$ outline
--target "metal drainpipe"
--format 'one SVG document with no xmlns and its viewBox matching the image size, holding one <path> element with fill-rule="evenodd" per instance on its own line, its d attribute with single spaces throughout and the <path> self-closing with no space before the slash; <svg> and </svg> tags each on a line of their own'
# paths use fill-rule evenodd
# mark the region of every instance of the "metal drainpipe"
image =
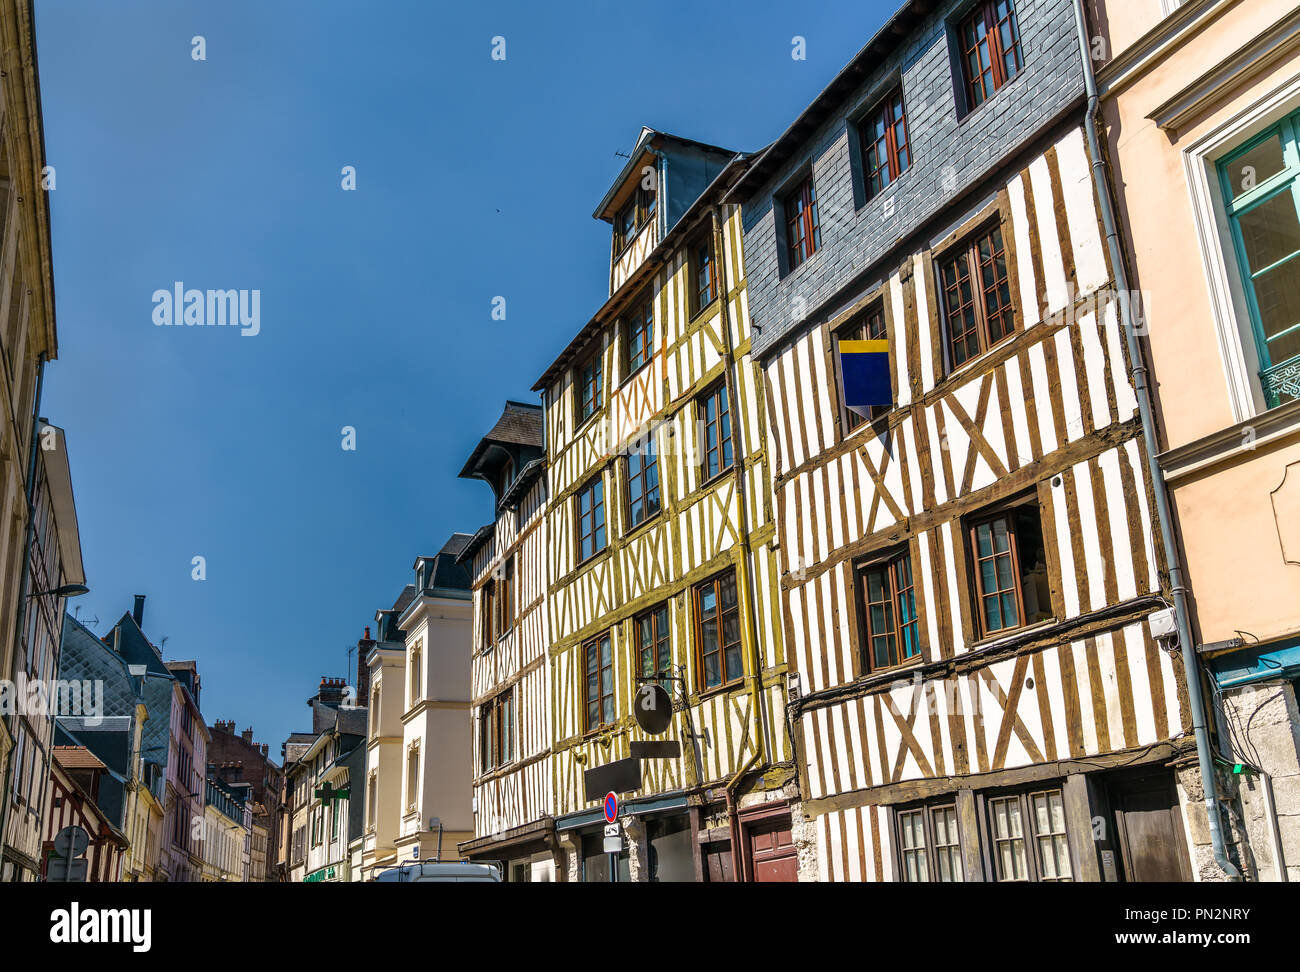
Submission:
<svg viewBox="0 0 1300 972">
<path fill-rule="evenodd" d="M 34 528 L 34 511 L 35 471 L 44 371 L 48 356 L 46 351 L 40 351 L 37 364 L 37 383 L 32 411 L 31 443 L 29 450 L 28 477 L 26 488 L 26 503 L 27 519 L 18 597 L 12 671 L 4 673 L 4 677 L 9 678 L 15 674 L 13 668 L 16 664 L 26 615 L 26 591 L 30 569 L 30 553 Z M 11 750 L 6 766 L 3 788 L 0 792 L 0 853 L 6 843 L 6 834 L 14 758 Z M 13 731 L 14 715 L 5 715 L 5 723 L 12 741 L 16 742 L 16 736 Z"/>
<path fill-rule="evenodd" d="M 1108 188 L 1108 180 L 1097 134 L 1097 121 L 1100 102 L 1091 60 L 1091 52 L 1082 0 L 1073 0 L 1079 47 L 1087 95 L 1085 135 L 1109 252 L 1117 286 L 1122 329 L 1125 334 L 1143 434 L 1147 447 L 1147 466 L 1152 482 L 1162 542 L 1165 550 L 1187 689 L 1203 786 L 1205 806 L 1215 860 L 1228 879 L 1240 878 L 1240 872 L 1228 859 L 1220 824 L 1213 760 L 1199 676 L 1199 668 L 1191 632 L 1185 586 L 1177 547 L 1174 541 L 1167 494 L 1156 454 L 1157 443 L 1147 382 L 1147 370 L 1132 322 L 1129 283 Z"/>
<path fill-rule="evenodd" d="M 739 822 L 734 790 L 741 780 L 760 759 L 766 756 L 766 747 L 761 690 L 760 659 L 757 646 L 758 634 L 753 603 L 754 591 L 751 567 L 752 549 L 749 537 L 743 458 L 733 441 L 734 458 L 741 464 L 737 474 L 737 497 L 741 529 L 742 567 L 750 608 L 747 612 L 749 635 L 751 715 L 755 729 L 755 751 L 727 783 L 725 789 L 732 835 L 733 867 L 743 881 L 745 874 L 744 857 L 739 844 Z M 725 243 L 721 205 L 715 205 L 712 210 L 712 229 L 714 238 L 715 266 L 718 273 L 721 319 L 726 350 L 725 381 L 731 404 L 733 440 L 740 441 L 739 428 L 736 420 L 738 399 L 734 374 L 736 359 L 732 343 L 726 275 Z"/>
</svg>

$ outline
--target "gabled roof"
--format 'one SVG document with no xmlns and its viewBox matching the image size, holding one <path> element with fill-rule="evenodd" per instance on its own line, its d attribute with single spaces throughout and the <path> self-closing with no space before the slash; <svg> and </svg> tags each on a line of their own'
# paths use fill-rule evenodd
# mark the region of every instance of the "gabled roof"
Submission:
<svg viewBox="0 0 1300 972">
<path fill-rule="evenodd" d="M 736 154 L 733 150 L 656 130 L 643 126 L 636 143 L 626 162 L 593 212 L 593 218 L 611 223 L 615 215 L 611 210 L 613 201 L 628 180 L 636 171 L 643 156 L 653 148 L 659 148 L 666 142 L 728 156 Z"/>
<path fill-rule="evenodd" d="M 515 445 L 543 449 L 544 445 L 542 409 L 540 405 L 508 400 L 501 416 L 492 428 L 478 443 L 459 474 L 459 478 L 477 478 L 477 466 L 483 454 L 492 444 Z"/>
</svg>

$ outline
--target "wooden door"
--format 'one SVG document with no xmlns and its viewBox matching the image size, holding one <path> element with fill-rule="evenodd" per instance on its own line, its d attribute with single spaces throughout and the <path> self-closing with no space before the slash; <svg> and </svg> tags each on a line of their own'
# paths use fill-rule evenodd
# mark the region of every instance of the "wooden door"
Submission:
<svg viewBox="0 0 1300 972">
<path fill-rule="evenodd" d="M 791 822 L 788 816 L 773 820 L 764 821 L 747 828 L 752 866 L 753 880 L 757 882 L 793 882 L 798 880 L 798 870 L 797 853 L 792 840 Z"/>
<path fill-rule="evenodd" d="M 1169 771 L 1113 780 L 1109 787 L 1109 797 L 1114 817 L 1125 880 L 1138 882 L 1159 881 L 1185 882 L 1192 879 L 1185 845 L 1180 808 L 1172 775 Z"/>
</svg>

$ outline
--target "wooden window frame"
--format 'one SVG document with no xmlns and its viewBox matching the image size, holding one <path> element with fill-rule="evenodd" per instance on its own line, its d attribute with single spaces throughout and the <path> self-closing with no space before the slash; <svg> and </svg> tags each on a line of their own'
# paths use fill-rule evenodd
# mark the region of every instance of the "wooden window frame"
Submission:
<svg viewBox="0 0 1300 972">
<path fill-rule="evenodd" d="M 632 444 L 624 457 L 624 471 L 626 486 L 625 514 L 629 530 L 638 527 L 657 516 L 662 510 L 662 483 L 655 440 L 652 432 Z M 643 511 L 638 519 L 634 514 L 634 502 L 639 500 Z M 644 484 L 652 472 L 655 480 L 653 486 L 646 489 Z M 634 472 L 633 466 L 634 457 L 638 462 L 639 468 Z"/>
<path fill-rule="evenodd" d="M 668 602 L 665 601 L 633 616 L 633 632 L 635 648 L 637 655 L 637 669 L 641 678 L 646 678 L 665 672 L 670 672 L 672 665 L 672 653 L 670 612 Z M 647 621 L 650 623 L 650 641 L 648 647 L 642 640 L 642 624 Z M 653 654 L 653 667 L 647 671 L 647 647 Z M 660 680 L 666 689 L 670 686 Z"/>
<path fill-rule="evenodd" d="M 964 855 L 965 845 L 955 794 L 935 799 L 893 807 L 892 819 L 893 833 L 899 881 L 907 883 L 964 883 L 969 880 L 966 870 Z M 906 856 L 909 849 L 904 848 L 904 834 L 901 817 L 919 813 L 922 817 L 922 835 L 925 843 L 921 849 L 925 855 L 926 878 L 916 878 L 909 876 Z M 951 811 L 957 838 L 956 844 L 939 845 L 934 820 L 935 814 L 941 811 Z M 938 880 L 935 875 L 939 849 L 955 848 L 955 860 L 949 859 L 950 864 L 960 876 L 949 882 Z"/>
<path fill-rule="evenodd" d="M 633 302 L 623 317 L 624 361 L 624 379 L 630 377 L 649 364 L 653 352 L 655 323 L 653 294 L 647 292 Z M 634 340 L 634 334 L 639 336 L 639 340 Z"/>
<path fill-rule="evenodd" d="M 584 734 L 596 733 L 612 725 L 617 717 L 616 697 L 614 677 L 614 659 L 612 632 L 606 631 L 582 644 L 583 665 L 581 670 Z M 590 694 L 591 656 L 593 649 L 596 653 L 596 664 L 595 668 L 597 696 L 595 700 L 598 718 L 594 725 L 591 718 L 591 707 L 593 700 Z M 603 689 L 603 675 L 606 670 L 610 672 L 608 694 Z M 604 719 L 606 699 L 609 703 L 609 720 Z"/>
<path fill-rule="evenodd" d="M 743 632 L 741 628 L 739 582 L 736 569 L 732 567 L 692 586 L 692 602 L 695 639 L 694 651 L 696 670 L 696 683 L 701 694 L 725 690 L 741 682 L 745 676 L 744 661 Z M 726 615 L 731 611 L 735 612 L 737 623 L 738 639 L 734 644 L 740 656 L 740 672 L 729 678 L 727 668 L 727 643 L 724 639 Z M 720 681 L 713 685 L 708 684 L 706 672 L 706 653 L 704 649 L 704 634 L 706 624 L 716 625 L 716 651 L 707 654 L 718 654 Z M 715 617 L 706 623 L 701 606 L 701 594 L 711 588 L 714 596 L 715 606 Z M 734 607 L 724 609 L 722 596 L 723 582 L 729 576 L 735 595 Z"/>
<path fill-rule="evenodd" d="M 597 346 L 579 360 L 574 370 L 575 401 L 577 425 L 581 426 L 603 407 L 604 390 L 603 385 L 603 348 L 598 341 Z M 592 377 L 590 383 L 586 376 L 588 366 L 592 366 Z"/>
<path fill-rule="evenodd" d="M 891 551 L 888 555 L 859 563 L 854 568 L 853 573 L 860 624 L 858 663 L 863 674 L 873 674 L 923 662 L 926 658 L 925 648 L 921 643 L 919 607 L 922 600 L 909 546 Z M 888 603 L 892 622 L 889 632 L 875 632 L 871 620 L 873 604 Z M 887 600 L 883 602 L 871 601 L 867 576 L 883 572 L 888 582 Z M 873 640 L 876 636 L 894 639 L 889 664 L 880 665 L 876 664 Z M 900 625 L 898 612 L 900 596 L 910 592 L 912 617 L 906 624 Z M 903 628 L 913 627 L 916 652 L 906 657 L 902 656 Z M 905 588 L 900 586 L 899 568 L 905 561 L 911 585 Z"/>
<path fill-rule="evenodd" d="M 622 253 L 639 235 L 656 211 L 657 203 L 656 190 L 638 185 L 632 195 L 615 213 L 613 222 L 614 250 L 616 256 Z M 631 229 L 625 231 L 626 221 L 623 217 L 630 209 L 632 217 Z"/>
<path fill-rule="evenodd" d="M 968 114 L 987 102 L 994 94 L 1023 71 L 1025 63 L 1023 46 L 1019 27 L 1019 16 L 1013 0 L 981 0 L 956 25 L 956 38 L 963 85 L 963 100 Z M 988 69 L 981 67 L 978 75 L 972 73 L 971 55 L 975 53 L 978 59 L 980 47 L 984 47 L 989 63 Z M 1000 28 L 1005 21 L 1008 25 L 1013 39 L 1010 45 L 1005 47 Z M 975 37 L 973 45 L 968 37 L 968 28 L 984 28 L 983 38 Z M 1005 60 L 1006 54 L 1013 54 L 1015 70 L 1008 74 Z M 998 18 L 997 7 L 1004 2 L 1008 5 L 1006 17 Z"/>
<path fill-rule="evenodd" d="M 484 582 L 482 589 L 481 608 L 481 631 L 483 644 L 481 648 L 485 651 L 494 646 L 498 639 L 497 623 L 499 611 L 497 604 L 497 580 L 494 575 Z"/>
<path fill-rule="evenodd" d="M 514 687 L 512 686 L 481 704 L 479 714 L 479 750 L 480 776 L 504 768 L 514 762 L 515 736 L 517 722 L 514 709 Z"/>
<path fill-rule="evenodd" d="M 1026 874 L 1022 881 L 1033 883 L 1067 883 L 1079 880 L 1075 851 L 1075 841 L 1068 821 L 1068 807 L 1064 785 L 1058 781 L 1040 781 L 1034 785 L 980 794 L 981 816 L 987 839 L 986 858 L 990 880 L 999 883 L 1019 883 L 1022 879 L 1005 876 L 999 846 L 1017 839 L 1024 844 L 1025 852 Z M 1040 833 L 1034 812 L 1033 797 L 1053 794 L 1059 795 L 1064 826 L 1063 832 Z M 1069 876 L 1043 877 L 1042 839 L 1063 837 L 1070 871 Z M 995 803 L 1015 802 L 1021 811 L 1022 831 L 1019 838 L 998 838 L 994 820 Z"/>
<path fill-rule="evenodd" d="M 935 284 L 941 303 L 941 317 L 944 357 L 949 373 L 960 369 L 1021 332 L 1022 324 L 1012 284 L 1012 257 L 1001 220 L 985 225 L 964 237 L 962 241 L 935 257 Z M 968 335 L 975 334 L 977 349 L 957 361 L 958 342 L 953 323 L 963 324 L 960 333 L 963 345 Z M 982 270 L 986 264 L 997 267 L 999 255 L 1004 271 L 1002 278 L 995 277 L 992 289 L 985 287 Z M 970 302 L 963 301 L 955 308 L 952 292 L 955 288 L 959 297 L 963 281 L 970 289 Z M 966 275 L 949 286 L 946 273 L 951 266 Z M 991 317 L 987 306 L 990 293 L 998 297 L 998 311 Z M 1006 326 L 995 339 L 991 326 L 993 317 Z M 985 241 L 990 241 L 990 255 L 986 261 L 980 253 Z M 968 306 L 972 316 L 969 327 L 960 319 Z M 998 290 L 1004 287 L 1008 298 L 1003 304 Z M 995 251 L 991 248 L 995 236 L 1000 247 Z"/>
<path fill-rule="evenodd" d="M 698 315 L 719 297 L 718 276 L 718 265 L 715 241 L 711 232 L 707 232 L 695 237 L 689 245 L 687 262 L 690 275 L 690 312 L 692 317 Z M 707 284 L 701 287 L 701 272 L 707 269 Z M 702 252 L 707 259 L 701 259 Z"/>
<path fill-rule="evenodd" d="M 789 272 L 793 272 L 815 254 L 821 247 L 819 209 L 813 176 L 810 171 L 800 179 L 791 190 L 785 193 L 782 199 L 784 226 L 784 236 Z"/>
<path fill-rule="evenodd" d="M 865 340 L 888 340 L 888 321 L 883 298 L 873 301 L 864 309 L 853 314 L 851 318 L 834 332 L 833 348 L 835 355 L 834 363 L 838 384 L 843 437 L 847 437 L 867 425 L 886 415 L 892 410 L 892 406 L 872 406 L 870 418 L 853 411 L 847 405 L 842 371 L 839 365 L 839 344 L 844 341 Z"/>
<path fill-rule="evenodd" d="M 700 417 L 701 449 L 700 471 L 702 483 L 708 483 L 735 467 L 738 459 L 735 438 L 735 427 L 730 408 L 730 396 L 725 378 L 716 383 L 698 397 L 697 402 Z M 717 443 L 713 449 L 708 446 L 709 429 L 717 427 Z M 708 404 L 715 401 L 715 419 L 711 422 L 708 417 Z M 715 453 L 717 457 L 718 468 L 710 473 L 710 456 Z M 723 463 L 727 450 L 732 454 L 730 460 Z M 726 416 L 725 433 L 722 420 Z"/>
<path fill-rule="evenodd" d="M 600 554 L 608 547 L 609 535 L 609 526 L 605 496 L 603 472 L 598 473 L 580 487 L 574 497 L 575 557 L 577 564 L 583 564 Z M 587 494 L 592 495 L 591 508 L 591 532 L 583 533 L 582 499 Z M 583 557 L 583 541 L 590 536 L 592 543 L 591 552 Z M 603 540 L 597 546 L 596 539 L 597 533 L 603 533 Z M 596 524 L 596 513 L 599 508 L 600 524 Z M 599 489 L 599 502 L 594 493 Z"/>
<path fill-rule="evenodd" d="M 966 552 L 971 583 L 973 621 L 980 639 L 1003 636 L 1042 623 L 1051 619 L 1028 620 L 1025 599 L 1023 566 L 1020 559 L 1019 537 L 1015 521 L 1017 514 L 1026 509 L 1037 515 L 1046 568 L 1048 536 L 1043 528 L 1042 508 L 1034 497 L 1022 498 L 977 511 L 965 520 Z M 1014 593 L 1017 624 L 988 629 L 983 609 L 985 597 L 1002 596 L 1010 591 Z M 980 557 L 977 530 L 1000 520 L 1006 520 L 1009 543 L 1007 554 L 999 555 L 995 548 L 993 554 L 988 557 Z M 983 561 L 993 559 L 996 580 L 998 556 L 1010 556 L 1013 583 L 1013 588 L 1000 588 L 988 592 L 984 590 L 980 567 Z M 1055 602 L 1050 599 L 1049 584 L 1049 607 L 1055 617 Z"/>
<path fill-rule="evenodd" d="M 494 606 L 494 616 L 492 629 L 494 645 L 512 630 L 516 615 L 515 568 L 515 555 L 510 555 L 504 559 L 496 571 L 491 581 Z"/>
<path fill-rule="evenodd" d="M 866 200 L 870 201 L 899 179 L 911 167 L 912 157 L 903 91 L 901 85 L 884 97 L 858 124 L 859 145 L 862 165 L 863 188 Z M 884 130 L 879 137 L 871 137 L 878 125 Z M 902 125 L 902 144 L 898 140 L 898 125 Z M 873 156 L 877 161 L 873 166 Z M 883 172 L 883 177 L 876 183 Z"/>
</svg>

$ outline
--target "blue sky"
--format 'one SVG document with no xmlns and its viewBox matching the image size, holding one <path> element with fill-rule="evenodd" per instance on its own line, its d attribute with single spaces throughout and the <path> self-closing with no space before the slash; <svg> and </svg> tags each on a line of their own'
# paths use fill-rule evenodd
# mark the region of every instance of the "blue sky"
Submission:
<svg viewBox="0 0 1300 972">
<path fill-rule="evenodd" d="M 48 367 L 42 414 L 66 430 L 90 594 L 69 603 L 101 634 L 144 592 L 146 631 L 168 658 L 198 659 L 206 720 L 234 719 L 277 753 L 287 733 L 310 726 L 306 703 L 321 675 L 344 676 L 347 648 L 407 581 L 416 555 L 434 553 L 453 531 L 473 532 L 492 516 L 489 488 L 455 476 L 508 397 L 532 401 L 531 385 L 607 295 L 609 228 L 590 216 L 644 125 L 744 151 L 773 140 L 887 18 L 897 2 L 791 3 L 479 3 L 228 0 L 224 2 L 39 0 L 37 32 L 47 155 L 57 174 L 51 201 L 60 358 Z M 152 294 L 178 280 L 188 288 L 261 290 L 260 331 L 154 326 Z M 342 166 L 356 166 L 357 191 L 342 191 Z M 793 36 L 806 37 L 807 60 L 791 59 Z M 491 320 L 491 300 L 506 297 L 506 321 Z M 506 60 L 490 59 L 493 36 L 506 38 Z M 356 428 L 356 451 L 341 449 L 343 426 Z M 191 579 L 193 557 L 206 558 L 206 581 Z M 206 61 L 193 61 L 191 38 L 205 38 Z"/>
</svg>

